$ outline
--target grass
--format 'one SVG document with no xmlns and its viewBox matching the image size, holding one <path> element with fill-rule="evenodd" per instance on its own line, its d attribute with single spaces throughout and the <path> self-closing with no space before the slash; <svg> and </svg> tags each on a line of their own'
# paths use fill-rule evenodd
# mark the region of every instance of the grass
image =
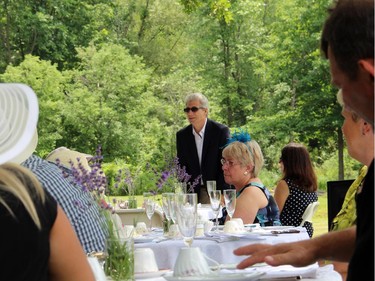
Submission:
<svg viewBox="0 0 375 281">
<path fill-rule="evenodd" d="M 320 204 L 315 214 L 314 215 L 313 220 L 314 232 L 313 237 L 315 237 L 328 232 L 328 219 L 327 198 L 327 193 L 325 192 L 319 192 L 318 199 L 318 200 Z M 143 195 L 138 195 L 140 196 L 136 196 L 138 207 L 139 209 L 142 205 L 143 201 Z M 118 196 L 115 197 L 119 199 L 126 200 L 127 198 L 126 196 L 116 197 Z M 157 198 L 160 205 L 161 199 L 161 195 L 157 195 Z"/>
<path fill-rule="evenodd" d="M 315 237 L 328 232 L 328 218 L 327 197 L 327 193 L 325 192 L 321 192 L 318 196 L 318 200 L 320 204 L 315 214 L 314 213 L 313 222 L 314 232 L 313 237 Z"/>
</svg>

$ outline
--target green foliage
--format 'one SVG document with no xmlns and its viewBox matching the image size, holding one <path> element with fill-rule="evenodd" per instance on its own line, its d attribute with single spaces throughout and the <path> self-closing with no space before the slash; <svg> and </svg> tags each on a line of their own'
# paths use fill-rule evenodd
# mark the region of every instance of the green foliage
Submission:
<svg viewBox="0 0 375 281">
<path fill-rule="evenodd" d="M 279 154 L 282 147 L 290 141 L 301 142 L 307 146 L 321 177 L 321 189 L 326 180 L 336 176 L 337 158 L 339 132 L 341 124 L 340 109 L 335 100 L 335 90 L 331 88 L 328 64 L 320 55 L 319 42 L 322 25 L 330 0 L 302 1 L 289 0 L 279 1 L 249 0 L 236 1 L 220 0 L 182 0 L 76 1 L 21 1 L 9 0 L 0 5 L 0 34 L 3 39 L 0 49 L 0 81 L 5 82 L 21 82 L 30 85 L 37 94 L 40 102 L 39 137 L 38 154 L 42 157 L 60 145 L 91 154 L 101 144 L 109 178 L 113 178 L 119 168 L 125 164 L 132 171 L 144 171 L 139 176 L 142 182 L 137 193 L 151 189 L 154 183 L 147 171 L 148 164 L 163 171 L 176 154 L 175 137 L 177 130 L 188 124 L 182 111 L 184 95 L 193 92 L 202 92 L 208 96 L 210 103 L 210 118 L 226 124 L 231 128 L 242 127 L 248 130 L 261 146 L 266 160 L 263 172 L 268 186 L 273 186 L 277 180 Z M 345 176 L 351 175 L 348 171 L 357 170 L 358 166 L 345 157 Z M 110 190 L 117 194 L 124 194 L 119 190 Z"/>
<path fill-rule="evenodd" d="M 17 67 L 9 65 L 4 74 L 0 75 L 0 80 L 7 83 L 12 82 L 24 83 L 32 87 L 38 96 L 40 111 L 38 123 L 38 144 L 37 151 L 40 156 L 45 156 L 51 151 L 56 148 L 56 144 L 64 133 L 64 129 L 62 125 L 61 113 L 59 111 L 62 106 L 64 96 L 63 91 L 66 80 L 63 74 L 57 70 L 57 66 L 47 61 L 40 60 L 38 57 L 27 55 L 22 63 Z"/>
</svg>

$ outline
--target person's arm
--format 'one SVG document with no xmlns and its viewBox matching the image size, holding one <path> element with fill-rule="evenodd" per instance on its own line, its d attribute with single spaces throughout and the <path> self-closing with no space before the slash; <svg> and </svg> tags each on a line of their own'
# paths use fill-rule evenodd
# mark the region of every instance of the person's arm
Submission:
<svg viewBox="0 0 375 281">
<path fill-rule="evenodd" d="M 278 206 L 280 214 L 282 210 L 287 199 L 289 195 L 289 189 L 287 183 L 284 181 L 286 180 L 280 180 L 277 185 L 274 192 L 274 198 Z"/>
<path fill-rule="evenodd" d="M 49 271 L 51 280 L 58 281 L 95 281 L 95 278 L 82 247 L 67 217 L 59 205 L 58 207 L 57 216 L 54 224 L 51 230 L 50 237 L 50 248 Z"/>
<path fill-rule="evenodd" d="M 264 262 L 270 265 L 275 266 L 287 264 L 299 267 L 306 266 L 315 262 L 321 259 L 327 259 L 341 261 L 348 261 L 352 255 L 355 247 L 356 227 L 354 226 L 347 229 L 340 231 L 331 232 L 312 239 L 289 243 L 283 243 L 275 245 L 255 244 L 242 247 L 234 250 L 234 255 L 251 255 L 237 265 L 237 268 L 242 269 L 250 266 L 254 264 Z"/>
</svg>

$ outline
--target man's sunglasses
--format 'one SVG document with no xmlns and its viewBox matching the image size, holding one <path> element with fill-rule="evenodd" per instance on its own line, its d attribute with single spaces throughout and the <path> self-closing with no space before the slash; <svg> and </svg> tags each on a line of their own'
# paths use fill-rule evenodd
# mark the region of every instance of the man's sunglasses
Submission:
<svg viewBox="0 0 375 281">
<path fill-rule="evenodd" d="M 186 113 L 190 112 L 191 109 L 192 112 L 196 112 L 200 109 L 203 109 L 203 107 L 196 107 L 194 106 L 190 108 L 188 107 L 184 108 L 184 112 Z"/>
</svg>

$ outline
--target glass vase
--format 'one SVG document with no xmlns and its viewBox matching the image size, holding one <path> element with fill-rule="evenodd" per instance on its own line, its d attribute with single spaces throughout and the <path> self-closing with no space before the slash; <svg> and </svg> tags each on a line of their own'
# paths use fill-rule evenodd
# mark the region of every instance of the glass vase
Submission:
<svg viewBox="0 0 375 281">
<path fill-rule="evenodd" d="M 135 281 L 134 272 L 134 240 L 132 236 L 127 238 L 114 238 L 106 240 L 106 253 L 107 257 L 104 266 L 104 270 L 106 275 L 115 281 Z"/>
</svg>

